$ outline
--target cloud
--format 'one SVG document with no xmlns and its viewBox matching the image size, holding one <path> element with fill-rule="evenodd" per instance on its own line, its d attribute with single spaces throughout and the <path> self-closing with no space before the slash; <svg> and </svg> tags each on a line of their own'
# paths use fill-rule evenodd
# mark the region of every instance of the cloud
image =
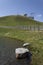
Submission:
<svg viewBox="0 0 43 65">
<path fill-rule="evenodd" d="M 43 14 L 39 14 L 35 16 L 38 17 L 38 18 L 43 16 L 41 15 Z"/>
</svg>

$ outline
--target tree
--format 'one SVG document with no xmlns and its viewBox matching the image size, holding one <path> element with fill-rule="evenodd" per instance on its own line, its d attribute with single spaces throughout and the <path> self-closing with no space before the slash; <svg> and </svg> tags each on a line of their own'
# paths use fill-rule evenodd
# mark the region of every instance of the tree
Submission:
<svg viewBox="0 0 43 65">
<path fill-rule="evenodd" d="M 24 14 L 24 16 L 27 16 L 27 14 Z"/>
<path fill-rule="evenodd" d="M 34 19 L 34 14 L 36 14 L 32 12 L 31 14 L 30 12 L 30 18 L 33 19 Z"/>
</svg>

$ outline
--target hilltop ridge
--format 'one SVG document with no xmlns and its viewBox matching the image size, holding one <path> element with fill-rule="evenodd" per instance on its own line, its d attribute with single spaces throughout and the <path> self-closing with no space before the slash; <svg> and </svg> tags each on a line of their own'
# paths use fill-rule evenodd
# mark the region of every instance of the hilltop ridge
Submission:
<svg viewBox="0 0 43 65">
<path fill-rule="evenodd" d="M 43 25 L 43 22 L 41 22 L 31 19 L 28 17 L 23 16 L 19 15 L 9 15 L 11 16 L 0 17 L 0 25 L 3 26 L 9 26 L 22 25 Z"/>
</svg>

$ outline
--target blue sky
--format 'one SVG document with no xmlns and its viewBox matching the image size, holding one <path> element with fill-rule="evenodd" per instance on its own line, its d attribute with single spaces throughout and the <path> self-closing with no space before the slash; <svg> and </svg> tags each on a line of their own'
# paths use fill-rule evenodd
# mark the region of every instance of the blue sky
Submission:
<svg viewBox="0 0 43 65">
<path fill-rule="evenodd" d="M 35 18 L 35 20 L 42 21 L 43 23 L 43 0 L 0 0 L 0 16 L 15 15 L 20 14 L 22 15 L 26 13 L 27 13 L 29 17 L 30 13 L 33 13 L 33 15 Z"/>
</svg>

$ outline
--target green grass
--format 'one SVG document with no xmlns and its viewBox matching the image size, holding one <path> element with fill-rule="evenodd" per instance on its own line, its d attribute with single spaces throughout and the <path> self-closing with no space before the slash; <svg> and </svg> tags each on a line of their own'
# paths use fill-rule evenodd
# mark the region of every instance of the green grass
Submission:
<svg viewBox="0 0 43 65">
<path fill-rule="evenodd" d="M 14 16 L 13 15 L 11 16 L 0 17 L 0 26 L 10 26 L 23 25 L 28 25 L 26 26 L 31 25 L 43 25 L 43 23 L 41 22 L 36 21 L 31 19 L 28 18 L 30 17 L 18 16 L 20 15 Z"/>
<path fill-rule="evenodd" d="M 38 31 L 40 32 L 36 31 L 32 31 L 22 30 L 12 29 L 8 29 L 0 28 L 0 37 L 6 37 L 15 38 L 25 41 L 23 42 L 27 42 L 31 43 L 30 47 L 29 48 L 32 53 L 33 57 L 32 55 L 32 65 L 43 65 L 43 31 Z M 18 25 L 16 26 L 21 25 L 28 25 L 26 26 L 31 25 L 37 25 L 35 26 L 40 25 L 42 26 L 43 24 L 42 22 L 40 22 L 27 18 L 29 17 L 19 16 L 7 16 L 5 17 L 0 17 L 0 26 L 14 26 Z"/>
<path fill-rule="evenodd" d="M 16 38 L 24 41 L 27 42 L 31 43 L 30 47 L 29 48 L 32 53 L 33 57 L 32 55 L 32 65 L 43 65 L 43 31 L 38 31 L 40 32 L 36 31 L 32 32 L 31 31 L 21 30 L 12 29 L 8 29 L 0 28 L 0 37 L 5 37 Z"/>
</svg>

